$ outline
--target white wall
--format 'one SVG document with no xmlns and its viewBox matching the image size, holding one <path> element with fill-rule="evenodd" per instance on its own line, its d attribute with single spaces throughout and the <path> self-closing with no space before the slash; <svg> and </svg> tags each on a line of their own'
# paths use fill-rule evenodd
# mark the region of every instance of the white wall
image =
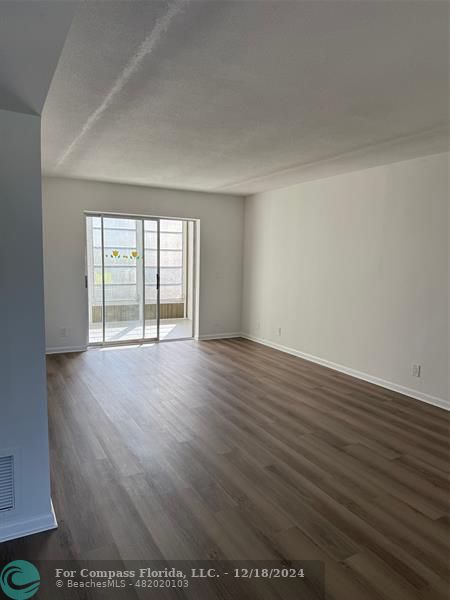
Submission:
<svg viewBox="0 0 450 600">
<path fill-rule="evenodd" d="M 15 480 L 16 508 L 0 514 L 0 541 L 51 527 L 55 524 L 51 506 L 50 493 L 45 356 L 43 283 L 40 142 L 40 117 L 0 110 L 0 195 L 1 205 L 0 228 L 0 327 L 1 335 L 0 358 L 0 455 L 13 453 L 15 460 Z"/>
<path fill-rule="evenodd" d="M 245 204 L 243 318 L 243 331 L 250 336 L 350 368 L 412 391 L 415 395 L 431 400 L 448 399 L 448 207 L 447 154 L 440 154 L 324 179 L 249 197 Z M 422 378 L 412 377 L 412 363 L 422 364 Z"/>
<path fill-rule="evenodd" d="M 240 331 L 242 269 L 243 201 L 242 197 L 196 192 L 190 192 L 94 182 L 72 179 L 43 177 L 44 262 L 45 290 L 46 346 L 49 351 L 61 348 L 82 348 L 86 345 L 87 323 L 86 292 L 84 287 L 85 253 L 84 211 L 116 212 L 156 216 L 167 216 L 200 219 L 200 336 L 235 333 Z M 61 335 L 62 328 L 66 328 L 66 338 Z"/>
</svg>

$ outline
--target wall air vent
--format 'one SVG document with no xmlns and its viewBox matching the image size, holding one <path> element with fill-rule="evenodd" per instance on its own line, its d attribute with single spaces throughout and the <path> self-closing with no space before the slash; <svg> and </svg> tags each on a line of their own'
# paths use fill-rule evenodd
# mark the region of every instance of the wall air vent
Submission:
<svg viewBox="0 0 450 600">
<path fill-rule="evenodd" d="M 11 510 L 14 508 L 14 457 L 12 456 L 0 456 L 0 513 L 4 511 Z"/>
</svg>

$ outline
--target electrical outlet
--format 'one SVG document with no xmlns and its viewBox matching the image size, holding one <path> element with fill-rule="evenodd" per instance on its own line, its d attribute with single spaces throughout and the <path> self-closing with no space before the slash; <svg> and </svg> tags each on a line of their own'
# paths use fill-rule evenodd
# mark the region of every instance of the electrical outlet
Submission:
<svg viewBox="0 0 450 600">
<path fill-rule="evenodd" d="M 60 335 L 63 339 L 64 338 L 67 336 L 67 330 L 64 326 L 63 328 L 60 328 Z"/>
<path fill-rule="evenodd" d="M 421 365 L 419 364 L 413 364 L 412 367 L 412 375 L 415 377 L 421 377 Z"/>
<path fill-rule="evenodd" d="M 282 330 L 280 326 L 278 329 L 278 336 L 281 336 L 282 332 Z"/>
</svg>

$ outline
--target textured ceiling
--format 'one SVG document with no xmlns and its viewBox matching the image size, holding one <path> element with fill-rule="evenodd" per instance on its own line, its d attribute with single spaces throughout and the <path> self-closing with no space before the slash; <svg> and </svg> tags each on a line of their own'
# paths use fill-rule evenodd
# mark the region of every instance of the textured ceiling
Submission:
<svg viewBox="0 0 450 600">
<path fill-rule="evenodd" d="M 45 106 L 43 117 L 43 171 L 49 174 L 168 187 L 249 193 L 331 173 L 446 150 L 448 114 L 448 6 L 447 2 L 387 0 L 237 1 L 175 0 L 171 2 L 84 2 L 76 12 Z"/>
</svg>

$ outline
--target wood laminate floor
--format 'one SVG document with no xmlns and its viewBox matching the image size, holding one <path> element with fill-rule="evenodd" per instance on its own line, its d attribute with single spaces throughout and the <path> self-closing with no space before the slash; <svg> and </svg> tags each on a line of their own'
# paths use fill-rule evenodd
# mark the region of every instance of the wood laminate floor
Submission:
<svg viewBox="0 0 450 600">
<path fill-rule="evenodd" d="M 187 341 L 131 348 L 97 350 L 48 357 L 49 410 L 53 500 L 60 527 L 54 531 L 2 544 L 1 559 L 142 559 L 273 559 L 287 564 L 294 559 L 319 560 L 325 564 L 326 598 L 344 600 L 423 600 L 448 598 L 449 532 L 449 416 L 446 411 L 243 339 L 201 342 Z M 260 595 L 246 596 L 267 599 L 278 597 L 275 584 Z"/>
</svg>

